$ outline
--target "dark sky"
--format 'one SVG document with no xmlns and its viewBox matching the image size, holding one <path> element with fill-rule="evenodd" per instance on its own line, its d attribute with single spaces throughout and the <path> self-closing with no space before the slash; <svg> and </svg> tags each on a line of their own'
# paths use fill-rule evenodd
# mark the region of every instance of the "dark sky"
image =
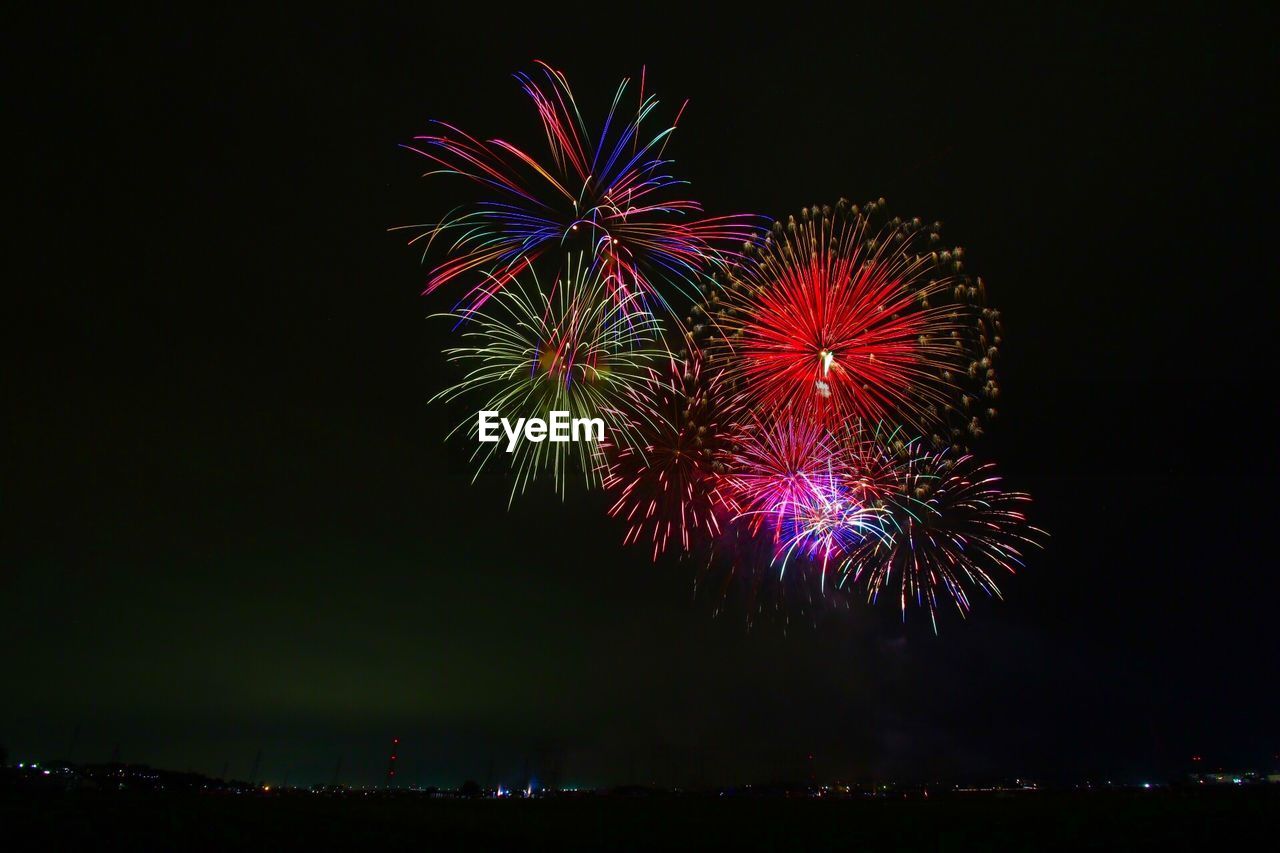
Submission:
<svg viewBox="0 0 1280 853">
<path fill-rule="evenodd" d="M 1279 750 L 1276 608 L 1275 149 L 1263 135 L 1276 68 L 1274 15 L 1210 6 L 1182 17 L 966 14 L 777 8 L 764 18 L 739 9 L 690 21 L 691 3 L 663 13 L 644 3 L 577 12 L 547 6 L 525 21 L 494 9 L 462 21 L 420 3 L 397 13 L 85 18 L 16 22 L 6 28 L 8 227 L 0 641 L 0 740 L 15 758 L 123 759 L 246 777 L 257 749 L 268 781 L 328 782 L 341 755 L 343 782 L 377 782 L 391 736 L 400 736 L 406 782 L 517 781 L 526 767 L 567 784 L 1016 775 L 1137 779 L 1181 772 L 1193 751 L 1216 763 L 1268 764 Z M 692 99 L 669 152 L 711 211 L 787 215 L 803 205 L 884 196 L 902 214 L 942 219 L 1006 316 L 1003 416 L 982 451 L 1036 498 L 1035 519 L 1053 533 L 1050 548 L 965 621 L 952 614 L 935 637 L 918 611 L 904 623 L 892 605 L 747 625 L 742 611 L 693 594 L 694 566 L 623 549 L 597 495 L 558 501 L 546 486 L 508 510 L 501 480 L 471 485 L 466 446 L 442 441 L 463 411 L 426 403 L 451 374 L 440 353 L 447 330 L 424 318 L 450 302 L 418 295 L 425 271 L 390 226 L 431 220 L 460 199 L 456 183 L 420 181 L 421 162 L 397 146 L 442 117 L 474 133 L 537 144 L 533 114 L 510 75 L 540 57 L 565 70 L 588 117 L 599 117 L 618 80 L 643 66 L 667 107 Z"/>
</svg>

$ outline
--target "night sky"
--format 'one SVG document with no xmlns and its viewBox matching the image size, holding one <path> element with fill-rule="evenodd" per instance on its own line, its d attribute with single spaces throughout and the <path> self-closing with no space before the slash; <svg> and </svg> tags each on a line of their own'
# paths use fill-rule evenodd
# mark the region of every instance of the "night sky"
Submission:
<svg viewBox="0 0 1280 853">
<path fill-rule="evenodd" d="M 969 15 L 777 9 L 764 19 L 740 9 L 690 20 L 691 7 L 543 8 L 524 21 L 493 9 L 465 21 L 418 3 L 395 13 L 98 18 L 15 22 L 6 29 L 9 212 L 3 394 L 0 739 L 13 760 L 110 758 L 247 778 L 257 749 L 266 781 L 325 782 L 380 782 L 391 737 L 401 737 L 401 779 L 408 783 L 517 782 L 529 771 L 568 785 L 729 783 L 778 779 L 1173 778 L 1196 752 L 1211 763 L 1264 768 L 1280 750 L 1277 636 L 1275 148 L 1263 137 L 1276 67 L 1274 14 L 1209 7 L 1183 18 Z M 502 476 L 470 485 L 469 444 L 442 438 L 470 409 L 426 402 L 457 372 L 443 361 L 448 325 L 426 318 L 452 301 L 419 295 L 426 271 L 392 226 L 430 221 L 466 197 L 459 182 L 420 180 L 421 160 L 397 146 L 442 117 L 473 133 L 538 145 L 535 116 L 511 76 L 539 58 L 565 70 L 590 121 L 599 120 L 619 79 L 645 67 L 667 115 L 691 99 L 669 151 L 711 213 L 756 212 L 783 217 L 808 204 L 886 197 L 895 213 L 941 219 L 1005 316 L 1002 416 L 980 450 L 1035 499 L 1034 520 L 1053 534 L 1048 549 L 965 620 L 948 612 L 935 637 L 922 610 L 902 618 L 893 604 L 748 624 L 741 604 L 694 592 L 695 565 L 624 548 L 598 494 L 559 499 L 544 482 L 508 511 Z"/>
</svg>

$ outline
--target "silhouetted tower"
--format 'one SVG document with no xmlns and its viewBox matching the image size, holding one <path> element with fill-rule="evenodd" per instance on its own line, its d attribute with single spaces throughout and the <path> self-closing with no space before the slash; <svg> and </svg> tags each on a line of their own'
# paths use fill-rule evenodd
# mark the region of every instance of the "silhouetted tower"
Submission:
<svg viewBox="0 0 1280 853">
<path fill-rule="evenodd" d="M 397 768 L 398 753 L 400 741 L 398 737 L 393 739 L 392 746 L 387 769 L 387 787 L 394 787 Z"/>
<path fill-rule="evenodd" d="M 262 751 L 260 747 L 256 753 L 251 769 L 249 781 L 250 785 L 256 785 L 262 755 Z"/>
<path fill-rule="evenodd" d="M 335 766 L 331 782 L 331 788 L 337 788 L 339 776 L 342 768 L 342 756 L 340 755 Z"/>
</svg>

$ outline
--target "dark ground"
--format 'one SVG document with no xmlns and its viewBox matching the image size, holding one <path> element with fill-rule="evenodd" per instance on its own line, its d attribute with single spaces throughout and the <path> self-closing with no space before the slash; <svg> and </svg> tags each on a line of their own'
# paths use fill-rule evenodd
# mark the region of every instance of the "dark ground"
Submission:
<svg viewBox="0 0 1280 853">
<path fill-rule="evenodd" d="M 123 848 L 189 849 L 210 846 L 242 848 L 313 848 L 337 844 L 391 849 L 412 844 L 415 849 L 622 850 L 690 849 L 759 850 L 1192 850 L 1227 849 L 1274 836 L 1280 827 L 1280 789 L 1272 787 L 1247 790 L 1112 792 L 956 796 L 904 801 L 714 798 L 605 798 L 529 801 L 321 798 L 305 795 L 262 797 L 88 793 L 6 793 L 0 803 L 4 840 L 26 838 L 47 849 L 100 848 L 106 838 Z"/>
</svg>

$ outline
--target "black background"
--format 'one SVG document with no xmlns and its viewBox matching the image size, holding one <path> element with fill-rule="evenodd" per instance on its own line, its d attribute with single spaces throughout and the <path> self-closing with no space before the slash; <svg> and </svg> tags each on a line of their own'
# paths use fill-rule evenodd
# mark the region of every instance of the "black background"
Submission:
<svg viewBox="0 0 1280 853">
<path fill-rule="evenodd" d="M 1274 149 L 1264 132 L 1275 70 L 1275 15 L 1213 6 L 1190 12 L 922 12 L 773 6 L 765 15 L 634 6 L 460 11 L 421 5 L 349 15 L 161 12 L 19 21 L 6 28 L 9 210 L 4 417 L 0 739 L 14 758 L 126 759 L 244 777 L 258 748 L 267 781 L 328 782 L 341 756 L 341 782 L 378 782 L 391 736 L 399 736 L 405 782 L 517 781 L 529 770 L 564 784 L 1014 776 L 1140 780 L 1183 773 L 1193 752 L 1212 764 L 1271 765 L 1278 750 L 1276 673 Z M 468 447 L 441 439 L 466 412 L 425 402 L 453 375 L 440 354 L 448 328 L 423 319 L 452 300 L 418 295 L 426 272 L 391 226 L 430 221 L 461 198 L 457 182 L 419 179 L 421 161 L 398 146 L 441 117 L 477 135 L 538 145 L 535 115 L 509 75 L 537 58 L 566 71 L 589 121 L 599 121 L 618 80 L 644 67 L 668 117 L 692 99 L 668 152 L 711 212 L 794 213 L 801 205 L 886 196 L 896 213 L 941 219 L 1006 316 L 1003 414 L 985 447 L 1014 486 L 1031 491 L 1051 545 L 965 622 L 951 613 L 935 638 L 920 611 L 903 620 L 892 605 L 747 625 L 742 611 L 693 593 L 694 566 L 620 548 L 621 527 L 603 516 L 601 498 L 534 489 L 509 512 L 500 477 L 470 485 Z"/>
</svg>

